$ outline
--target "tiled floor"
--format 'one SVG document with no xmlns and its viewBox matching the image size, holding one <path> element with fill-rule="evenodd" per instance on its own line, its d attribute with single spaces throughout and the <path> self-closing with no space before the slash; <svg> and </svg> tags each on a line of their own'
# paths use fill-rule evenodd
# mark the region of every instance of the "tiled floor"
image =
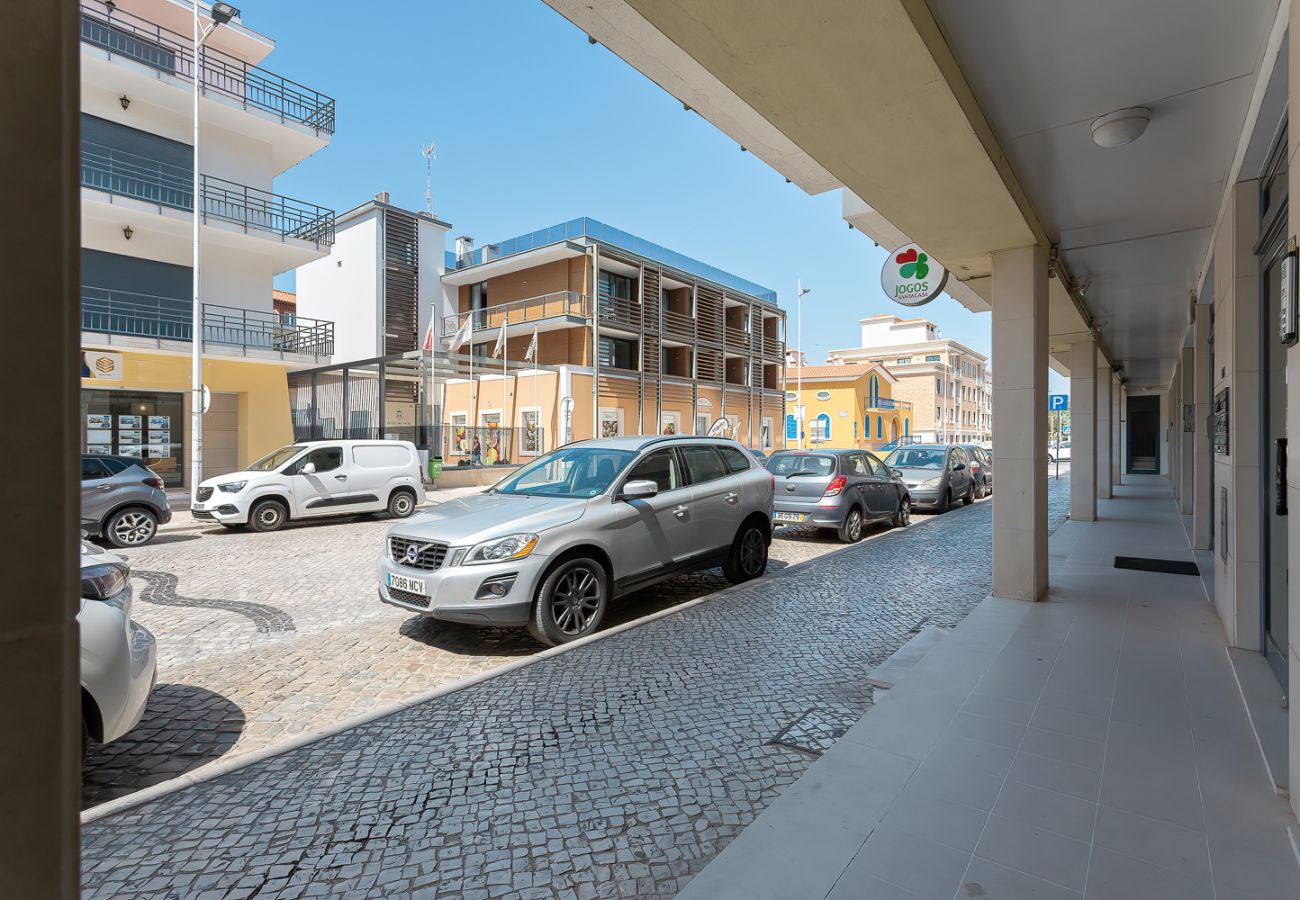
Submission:
<svg viewBox="0 0 1300 900">
<path fill-rule="evenodd" d="M 989 599 L 877 700 L 877 705 L 686 887 L 686 898 L 724 897 L 952 898 L 1143 898 L 1232 900 L 1300 897 L 1300 870 L 1286 830 L 1296 819 L 1272 788 L 1235 681 L 1218 619 L 1198 577 L 1115 570 L 1113 556 L 1133 555 L 1186 560 L 1193 558 L 1165 479 L 1129 478 L 1114 500 L 1100 502 L 1098 523 L 1067 523 L 1051 538 L 1051 598 L 1040 605 Z"/>
</svg>

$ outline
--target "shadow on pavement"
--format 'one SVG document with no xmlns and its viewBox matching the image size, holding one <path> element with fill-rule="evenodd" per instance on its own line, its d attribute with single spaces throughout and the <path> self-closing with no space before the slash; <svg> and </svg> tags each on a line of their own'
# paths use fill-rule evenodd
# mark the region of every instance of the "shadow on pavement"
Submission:
<svg viewBox="0 0 1300 900">
<path fill-rule="evenodd" d="M 128 734 L 109 744 L 102 745 L 92 741 L 83 769 L 82 802 L 83 809 L 129 794 L 148 786 L 174 778 L 223 756 L 236 742 L 245 727 L 244 711 L 227 697 L 194 685 L 165 683 L 155 687 L 141 722 Z"/>
</svg>

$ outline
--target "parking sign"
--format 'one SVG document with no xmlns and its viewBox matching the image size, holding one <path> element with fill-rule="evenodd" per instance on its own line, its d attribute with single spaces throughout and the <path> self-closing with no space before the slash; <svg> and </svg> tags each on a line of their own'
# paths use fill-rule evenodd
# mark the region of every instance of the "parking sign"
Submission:
<svg viewBox="0 0 1300 900">
<path fill-rule="evenodd" d="M 1065 411 L 1069 409 L 1069 396 L 1066 394 L 1049 394 L 1049 411 L 1054 412 L 1061 411 Z"/>
</svg>

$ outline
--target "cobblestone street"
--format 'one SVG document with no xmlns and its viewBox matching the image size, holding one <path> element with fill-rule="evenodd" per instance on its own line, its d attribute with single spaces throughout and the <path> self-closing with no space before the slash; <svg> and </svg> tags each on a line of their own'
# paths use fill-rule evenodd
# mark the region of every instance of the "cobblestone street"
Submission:
<svg viewBox="0 0 1300 900">
<path fill-rule="evenodd" d="M 693 607 L 86 825 L 82 833 L 84 896 L 228 897 L 375 896 L 459 897 L 532 896 L 671 896 L 873 703 L 865 676 L 924 625 L 952 626 L 988 594 L 991 504 L 985 502 L 812 562 L 793 577 L 765 578 Z M 378 689 L 403 690 L 366 665 L 409 669 L 408 680 L 452 678 L 524 652 L 520 637 L 433 628 L 382 609 L 351 626 L 350 668 L 305 677 L 337 681 L 329 700 L 296 699 L 306 710 L 344 717 Z M 294 694 L 300 674 L 318 670 L 310 645 L 332 647 L 339 629 L 313 622 L 311 601 L 296 601 L 272 591 L 228 598 L 275 607 L 295 621 L 292 640 L 247 625 L 250 669 L 286 670 L 279 691 Z M 192 714 L 219 747 L 259 718 L 226 695 L 225 718 L 214 724 L 221 700 Z M 1062 522 L 1068 502 L 1068 479 L 1049 482 L 1051 525 Z M 339 617 L 348 601 L 343 591 L 322 587 L 322 618 Z M 384 627 L 416 652 L 381 661 Z M 160 673 L 160 692 L 181 706 L 190 684 Z M 152 614 L 177 616 L 182 607 L 138 603 L 142 620 L 165 635 Z M 179 578 L 184 596 L 221 598 L 214 585 Z M 640 615 L 682 598 L 662 597 L 627 605 L 626 615 Z M 356 528 L 384 528 L 375 522 L 337 525 L 341 542 L 361 543 Z M 268 563 L 268 576 L 288 580 L 302 577 L 279 561 Z M 160 546 L 132 553 L 132 564 L 147 571 Z M 188 671 L 221 664 L 215 649 Z M 418 660 L 445 656 L 457 660 L 453 674 L 438 674 L 451 663 Z M 704 577 L 682 595 L 717 588 Z M 199 608 L 200 616 L 237 616 L 245 613 Z"/>
<path fill-rule="evenodd" d="M 391 520 L 368 517 L 291 526 L 272 534 L 199 527 L 180 512 L 177 527 L 168 529 L 151 546 L 122 552 L 132 563 L 136 596 L 133 615 L 158 636 L 159 680 L 142 723 L 127 736 L 109 745 L 92 747 L 85 769 L 82 806 L 91 806 L 198 769 L 207 764 L 328 727 L 382 706 L 485 671 L 541 649 L 523 629 L 482 629 L 435 621 L 384 605 L 376 597 L 374 560 Z M 726 587 L 718 571 L 678 578 L 618 601 L 606 622 L 613 626 Z M 772 548 L 771 573 L 842 547 L 830 533 L 782 528 Z M 867 533 L 870 538 L 888 531 L 878 526 Z"/>
</svg>

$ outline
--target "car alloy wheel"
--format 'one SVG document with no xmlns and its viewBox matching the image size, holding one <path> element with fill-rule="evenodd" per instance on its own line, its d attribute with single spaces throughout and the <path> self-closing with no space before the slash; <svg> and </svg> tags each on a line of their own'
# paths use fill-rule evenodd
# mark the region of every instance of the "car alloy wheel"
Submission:
<svg viewBox="0 0 1300 900">
<path fill-rule="evenodd" d="M 900 527 L 906 527 L 910 524 L 911 504 L 909 499 L 905 498 L 901 501 L 896 518 L 896 524 Z"/>
<path fill-rule="evenodd" d="M 152 516 L 147 513 L 139 511 L 127 511 L 117 516 L 112 524 L 110 536 L 116 546 L 136 546 L 148 543 L 153 537 L 156 531 L 156 522 Z"/>
<path fill-rule="evenodd" d="M 584 633 L 594 621 L 601 605 L 601 591 L 599 579 L 596 573 L 586 566 L 577 566 L 565 573 L 556 586 L 549 601 L 552 619 L 557 629 L 566 636 L 575 637 Z"/>
<path fill-rule="evenodd" d="M 765 537 L 757 527 L 750 527 L 743 536 L 740 549 L 740 562 L 741 570 L 746 578 L 754 578 L 761 574 L 765 567 L 767 556 L 767 543 Z"/>
<path fill-rule="evenodd" d="M 843 529 L 843 540 L 848 543 L 855 543 L 861 539 L 862 533 L 862 516 L 860 510 L 855 507 L 850 510 Z"/>
</svg>

